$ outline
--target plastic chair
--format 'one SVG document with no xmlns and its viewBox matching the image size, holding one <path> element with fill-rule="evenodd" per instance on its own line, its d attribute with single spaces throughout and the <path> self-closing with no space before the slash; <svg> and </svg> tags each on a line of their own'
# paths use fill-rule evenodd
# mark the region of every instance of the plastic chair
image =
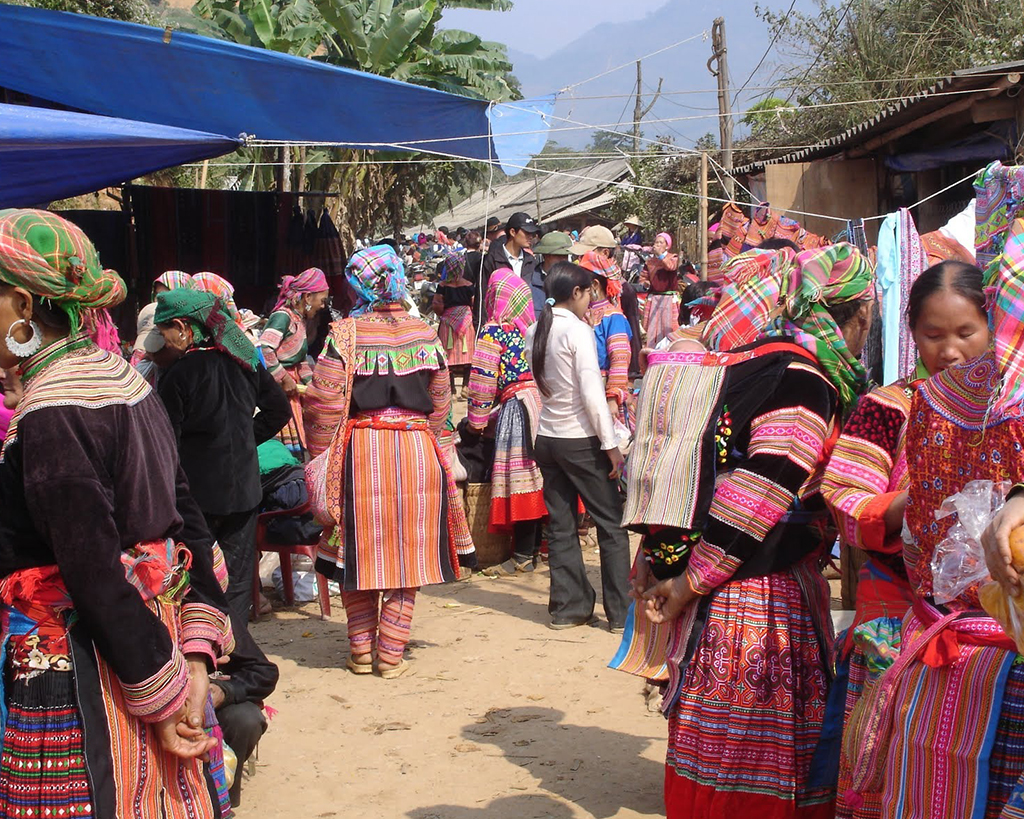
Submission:
<svg viewBox="0 0 1024 819">
<path fill-rule="evenodd" d="M 290 558 L 294 555 L 305 555 L 315 563 L 317 547 L 317 543 L 293 545 L 275 543 L 267 539 L 267 526 L 271 519 L 301 515 L 309 511 L 310 507 L 308 502 L 300 506 L 290 509 L 260 513 L 257 517 L 256 536 L 256 551 L 257 557 L 253 582 L 253 600 L 257 601 L 261 586 L 258 563 L 260 555 L 264 552 L 277 552 L 281 559 L 282 583 L 285 603 L 290 606 L 294 605 L 294 589 Z M 328 619 L 331 613 L 329 588 L 327 578 L 316 572 L 316 580 L 322 621 Z M 253 616 L 255 619 L 258 606 L 253 605 Z"/>
</svg>

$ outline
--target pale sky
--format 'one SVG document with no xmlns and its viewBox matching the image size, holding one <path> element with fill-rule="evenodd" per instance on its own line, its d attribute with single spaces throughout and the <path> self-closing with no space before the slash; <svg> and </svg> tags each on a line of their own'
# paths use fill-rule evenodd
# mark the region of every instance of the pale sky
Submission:
<svg viewBox="0 0 1024 819">
<path fill-rule="evenodd" d="M 607 22 L 621 22 L 640 18 L 664 5 L 667 0 L 515 0 L 514 9 L 504 13 L 457 9 L 446 10 L 443 17 L 443 27 L 467 29 L 487 40 L 503 42 L 513 49 L 543 58 L 595 26 Z"/>
</svg>

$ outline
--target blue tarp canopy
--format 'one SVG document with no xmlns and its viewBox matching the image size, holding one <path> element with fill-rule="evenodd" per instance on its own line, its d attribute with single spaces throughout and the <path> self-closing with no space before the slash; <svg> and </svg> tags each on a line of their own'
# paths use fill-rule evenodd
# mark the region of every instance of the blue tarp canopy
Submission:
<svg viewBox="0 0 1024 819">
<path fill-rule="evenodd" d="M 16 105 L 0 104 L 0 208 L 44 204 L 54 200 L 89 192 L 164 168 L 229 153 L 238 147 L 239 141 L 222 136 L 148 123 Z"/>
<path fill-rule="evenodd" d="M 543 147 L 554 98 L 495 106 L 489 111 L 489 103 L 276 52 L 162 29 L 87 16 L 0 4 L 0 85 L 82 111 L 238 137 L 242 133 L 261 140 L 297 143 L 319 142 L 371 148 L 391 145 L 479 160 L 508 158 L 520 164 Z"/>
</svg>

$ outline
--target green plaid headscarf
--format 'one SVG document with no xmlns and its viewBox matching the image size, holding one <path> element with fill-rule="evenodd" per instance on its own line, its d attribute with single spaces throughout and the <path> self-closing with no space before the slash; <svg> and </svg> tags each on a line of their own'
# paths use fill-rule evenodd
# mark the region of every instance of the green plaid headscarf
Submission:
<svg viewBox="0 0 1024 819">
<path fill-rule="evenodd" d="M 0 211 L 0 281 L 13 286 L 22 287 L 35 295 L 47 299 L 69 314 L 72 336 L 80 331 L 82 310 L 116 306 L 124 300 L 126 293 L 125 283 L 115 271 L 103 269 L 93 244 L 79 227 L 51 212 L 33 209 L 11 209 Z"/>
<path fill-rule="evenodd" d="M 865 367 L 849 350 L 838 326 L 827 310 L 831 306 L 864 299 L 874 292 L 874 273 L 869 261 L 853 245 L 842 243 L 797 254 L 788 249 L 776 251 L 752 251 L 736 257 L 729 263 L 741 271 L 722 290 L 721 299 L 704 332 L 703 341 L 713 349 L 722 351 L 735 348 L 769 336 L 789 336 L 798 344 L 814 354 L 829 380 L 837 388 L 843 408 L 849 408 L 867 384 Z"/>
<path fill-rule="evenodd" d="M 157 298 L 154 323 L 160 325 L 179 319 L 189 322 L 192 327 L 196 342 L 202 344 L 209 342 L 219 350 L 227 354 L 244 368 L 255 371 L 259 361 L 257 351 L 229 313 L 222 299 L 210 293 L 182 288 L 176 290 L 160 293 Z"/>
</svg>

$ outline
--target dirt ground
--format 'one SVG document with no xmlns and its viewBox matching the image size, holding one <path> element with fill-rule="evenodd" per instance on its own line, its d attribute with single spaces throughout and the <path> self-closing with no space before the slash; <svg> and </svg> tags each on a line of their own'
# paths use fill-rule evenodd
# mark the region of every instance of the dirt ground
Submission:
<svg viewBox="0 0 1024 819">
<path fill-rule="evenodd" d="M 278 711 L 260 745 L 255 777 L 245 779 L 239 819 L 287 817 L 409 817 L 415 819 L 524 819 L 587 817 L 601 819 L 663 816 L 661 792 L 667 728 L 661 715 L 647 713 L 641 680 L 605 667 L 619 645 L 602 616 L 598 625 L 557 632 L 547 628 L 548 571 L 546 565 L 531 575 L 492 580 L 475 576 L 471 581 L 425 589 L 418 596 L 408 657 L 413 667 L 401 679 L 386 681 L 376 676 L 355 676 L 343 669 L 348 648 L 344 615 L 339 598 L 332 598 L 332 619 L 321 622 L 316 602 L 276 614 L 252 626 L 257 641 L 281 669 L 281 683 L 268 704 Z M 592 584 L 599 590 L 597 555 L 586 554 Z"/>
</svg>

